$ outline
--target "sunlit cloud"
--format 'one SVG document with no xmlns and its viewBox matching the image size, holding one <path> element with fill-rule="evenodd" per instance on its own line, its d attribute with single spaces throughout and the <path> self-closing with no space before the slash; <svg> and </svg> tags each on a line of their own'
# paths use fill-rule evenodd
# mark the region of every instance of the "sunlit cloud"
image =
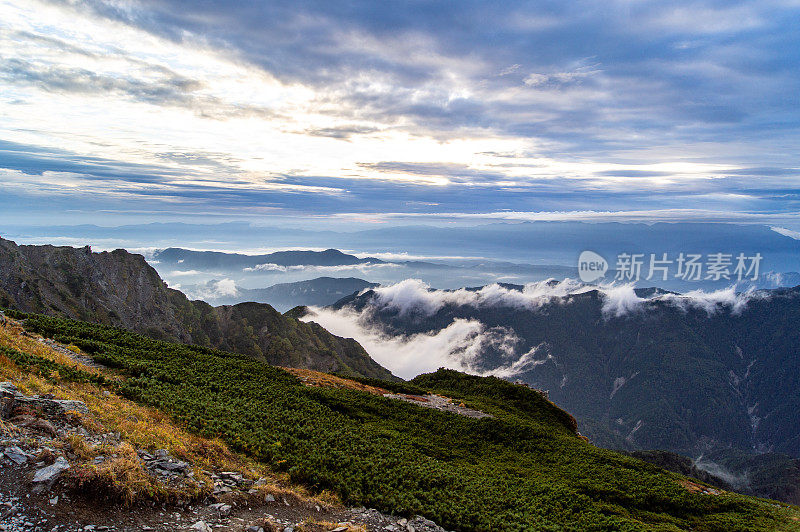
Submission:
<svg viewBox="0 0 800 532">
<path fill-rule="evenodd" d="M 800 46 L 794 27 L 798 6 L 779 1 L 728 5 L 706 3 L 612 2 L 601 9 L 510 2 L 501 9 L 487 4 L 404 6 L 230 3 L 183 4 L 169 0 L 64 2 L 0 0 L 0 199 L 27 212 L 44 197 L 89 213 L 153 212 L 165 217 L 204 212 L 253 217 L 274 214 L 321 217 L 447 217 L 455 219 L 552 219 L 552 212 L 571 219 L 616 218 L 654 220 L 676 217 L 780 223 L 800 211 L 798 141 L 800 77 L 795 67 Z"/>
</svg>

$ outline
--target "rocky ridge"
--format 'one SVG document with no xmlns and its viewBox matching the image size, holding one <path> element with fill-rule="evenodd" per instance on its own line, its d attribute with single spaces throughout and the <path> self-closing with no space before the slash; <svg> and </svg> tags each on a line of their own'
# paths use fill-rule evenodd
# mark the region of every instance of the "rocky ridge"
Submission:
<svg viewBox="0 0 800 532">
<path fill-rule="evenodd" d="M 64 317 L 125 328 L 159 340 L 177 341 L 249 355 L 272 364 L 341 372 L 353 375 L 393 379 L 392 374 L 373 360 L 355 340 L 337 337 L 315 323 L 305 323 L 283 315 L 267 304 L 247 303 L 214 307 L 202 301 L 191 301 L 180 291 L 169 288 L 143 256 L 120 249 L 110 252 L 94 253 L 90 247 L 76 248 L 61 246 L 18 246 L 14 242 L 0 238 L 0 307 Z"/>
</svg>

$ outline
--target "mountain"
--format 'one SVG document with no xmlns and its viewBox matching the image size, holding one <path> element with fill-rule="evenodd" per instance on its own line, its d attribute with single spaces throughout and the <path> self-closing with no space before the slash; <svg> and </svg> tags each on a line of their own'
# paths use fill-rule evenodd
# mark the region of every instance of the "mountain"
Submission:
<svg viewBox="0 0 800 532">
<path fill-rule="evenodd" d="M 168 248 L 163 250 L 157 251 L 153 253 L 153 262 L 168 266 L 180 266 L 181 268 L 202 269 L 216 268 L 231 269 L 302 266 L 335 266 L 384 263 L 378 258 L 360 258 L 347 254 L 335 249 L 329 249 L 322 251 L 283 251 L 259 255 L 251 255 L 210 251 L 196 251 L 179 248 Z"/>
<path fill-rule="evenodd" d="M 502 330 L 509 341 L 474 343 L 469 364 L 476 372 L 504 370 L 502 374 L 547 391 L 551 400 L 577 417 L 583 433 L 602 446 L 624 449 L 663 449 L 695 457 L 712 452 L 735 449 L 748 454 L 777 453 L 800 459 L 800 287 L 735 294 L 731 291 L 707 295 L 682 296 L 662 291 L 581 288 L 563 295 L 553 286 L 540 285 L 536 294 L 520 286 L 507 285 L 457 291 L 439 291 L 411 285 L 375 289 L 343 299 L 330 310 L 345 309 L 360 316 L 360 323 L 390 336 L 434 335 L 455 322 L 478 321 L 485 330 Z"/>
<path fill-rule="evenodd" d="M 190 301 L 183 293 L 169 288 L 142 256 L 122 250 L 94 254 L 89 247 L 17 246 L 14 242 L 0 239 L 0 306 L 123 327 L 159 339 L 172 340 L 223 349 L 256 357 L 273 364 L 376 377 L 391 378 L 391 374 L 371 359 L 355 340 L 336 337 L 317 324 L 300 322 L 285 316 L 267 304 L 251 303 L 214 307 L 202 301 Z"/>
<path fill-rule="evenodd" d="M 212 304 L 235 304 L 241 302 L 252 301 L 269 304 L 279 311 L 284 312 L 296 306 L 325 306 L 330 305 L 346 296 L 379 285 L 362 279 L 350 277 L 346 278 L 319 277 L 314 279 L 287 283 L 280 283 L 265 288 L 249 289 L 237 286 L 227 287 L 220 280 L 213 280 L 201 285 L 187 286 L 182 287 L 184 292 Z"/>
<path fill-rule="evenodd" d="M 4 225 L 5 237 L 50 242 L 61 239 L 131 248 L 150 246 L 178 246 L 207 247 L 209 241 L 225 242 L 230 249 L 247 249 L 259 246 L 324 248 L 358 249 L 432 256 L 462 256 L 466 253 L 490 259 L 574 267 L 581 250 L 594 250 L 610 260 L 620 253 L 719 253 L 762 253 L 762 271 L 788 272 L 799 270 L 800 241 L 778 228 L 754 224 L 712 223 L 596 223 L 590 222 L 536 221 L 497 223 L 467 226 L 400 225 L 359 231 L 315 231 L 290 225 L 264 226 L 238 222 L 219 224 L 155 223 L 114 227 L 100 227 L 91 225 L 42 227 L 26 225 Z"/>
<path fill-rule="evenodd" d="M 341 317 L 356 315 L 365 329 L 390 337 L 412 338 L 420 334 L 445 338 L 451 324 L 477 320 L 485 331 L 503 331 L 504 341 L 471 339 L 470 351 L 457 350 L 449 355 L 457 358 L 471 352 L 473 357 L 461 364 L 477 372 L 497 372 L 507 377 L 547 391 L 551 400 L 577 417 L 582 432 L 598 445 L 625 450 L 661 449 L 692 457 L 691 467 L 717 475 L 739 491 L 796 502 L 800 499 L 800 327 L 800 287 L 736 294 L 732 292 L 684 296 L 658 289 L 604 290 L 585 286 L 566 294 L 559 292 L 558 283 L 541 284 L 533 294 L 530 288 L 509 284 L 455 291 L 433 290 L 413 285 L 379 288 L 342 299 L 329 310 L 348 310 Z M 664 467 L 677 461 L 654 461 Z M 677 471 L 688 474 L 685 465 Z"/>
<path fill-rule="evenodd" d="M 202 519 L 213 519 L 214 529 L 318 530 L 517 531 L 585 530 L 604 531 L 755 531 L 796 530 L 800 508 L 720 490 L 625 455 L 593 446 L 577 433 L 575 420 L 537 391 L 496 378 L 471 376 L 447 369 L 416 377 L 412 383 L 371 380 L 372 385 L 307 370 L 283 370 L 249 357 L 188 345 L 155 341 L 124 330 L 60 318 L 11 312 L 0 323 L 0 375 L 15 382 L 0 382 L 5 425 L 14 445 L 7 444 L 0 488 L 14 487 L 14 510 L 21 513 L 41 500 L 37 523 L 51 522 L 51 515 L 71 510 L 68 526 L 97 512 L 77 512 L 87 499 L 105 511 L 115 509 L 108 502 L 123 495 L 137 516 L 135 528 L 155 517 L 157 530 L 211 529 Z M 34 463 L 49 456 L 40 449 L 51 446 L 50 458 L 68 469 L 46 496 L 27 496 Z M 69 422 L 94 428 L 84 439 L 69 425 L 69 437 L 56 441 L 35 439 L 35 427 L 61 428 Z M 32 421 L 32 403 L 55 411 L 51 418 Z M 64 403 L 84 414 L 55 415 Z M 336 512 L 339 501 L 354 511 Z M 118 523 L 128 515 L 114 511 Z"/>
</svg>

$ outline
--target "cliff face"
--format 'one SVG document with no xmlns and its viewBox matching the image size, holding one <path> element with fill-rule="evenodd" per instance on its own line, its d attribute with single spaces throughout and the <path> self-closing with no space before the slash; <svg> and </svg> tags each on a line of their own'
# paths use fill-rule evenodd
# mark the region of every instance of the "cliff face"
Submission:
<svg viewBox="0 0 800 532">
<path fill-rule="evenodd" d="M 274 364 L 328 371 L 338 371 L 372 377 L 390 378 L 391 374 L 371 359 L 357 342 L 335 336 L 316 324 L 304 323 L 283 315 L 267 304 L 245 303 L 231 306 L 213 307 L 201 301 L 190 301 L 183 293 L 169 288 L 142 256 L 122 250 L 94 253 L 88 248 L 45 246 L 19 246 L 10 240 L 0 239 L 0 306 L 122 327 L 159 339 L 173 340 L 248 354 Z"/>
</svg>

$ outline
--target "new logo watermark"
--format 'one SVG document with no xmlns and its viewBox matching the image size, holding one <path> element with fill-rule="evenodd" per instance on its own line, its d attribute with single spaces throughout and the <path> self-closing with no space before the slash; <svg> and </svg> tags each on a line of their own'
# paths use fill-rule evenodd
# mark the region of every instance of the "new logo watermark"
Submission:
<svg viewBox="0 0 800 532">
<path fill-rule="evenodd" d="M 592 251 L 586 250 L 581 253 L 578 260 L 578 266 L 579 276 L 582 282 L 589 283 L 593 282 L 605 276 L 608 269 L 608 263 L 602 256 Z"/>
<path fill-rule="evenodd" d="M 616 256 L 614 281 L 633 282 L 641 280 L 661 280 L 678 279 L 684 281 L 729 281 L 758 280 L 760 267 L 763 256 L 759 253 L 748 255 L 744 253 L 719 253 L 699 254 L 682 252 L 675 255 L 664 253 L 621 253 Z M 587 250 L 581 253 L 578 260 L 578 271 L 581 281 L 591 283 L 603 278 L 609 269 L 609 265 L 605 258 L 595 252 Z"/>
</svg>

